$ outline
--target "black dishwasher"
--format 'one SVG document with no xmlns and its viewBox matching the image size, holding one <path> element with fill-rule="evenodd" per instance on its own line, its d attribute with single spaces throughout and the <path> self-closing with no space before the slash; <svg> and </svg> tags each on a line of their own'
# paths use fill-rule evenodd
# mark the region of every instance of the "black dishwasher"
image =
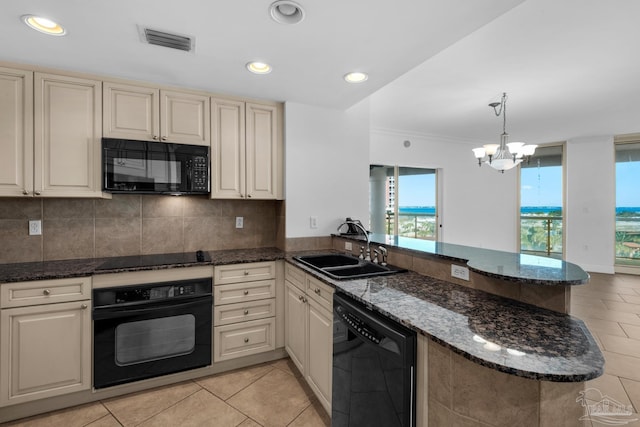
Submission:
<svg viewBox="0 0 640 427">
<path fill-rule="evenodd" d="M 415 427 L 415 389 L 416 333 L 397 323 L 365 308 L 364 305 L 345 295 L 335 293 L 333 303 L 334 311 L 332 409 L 332 427 L 393 426 Z"/>
</svg>

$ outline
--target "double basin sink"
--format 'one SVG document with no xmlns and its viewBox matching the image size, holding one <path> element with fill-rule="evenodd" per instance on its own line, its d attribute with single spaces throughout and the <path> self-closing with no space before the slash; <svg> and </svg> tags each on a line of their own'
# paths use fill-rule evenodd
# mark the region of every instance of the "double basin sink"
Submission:
<svg viewBox="0 0 640 427">
<path fill-rule="evenodd" d="M 319 272 L 337 280 L 362 278 L 393 274 L 406 271 L 405 269 L 401 269 L 390 265 L 383 265 L 360 259 L 349 255 L 341 254 L 319 254 L 317 255 L 294 256 L 293 259 Z"/>
</svg>

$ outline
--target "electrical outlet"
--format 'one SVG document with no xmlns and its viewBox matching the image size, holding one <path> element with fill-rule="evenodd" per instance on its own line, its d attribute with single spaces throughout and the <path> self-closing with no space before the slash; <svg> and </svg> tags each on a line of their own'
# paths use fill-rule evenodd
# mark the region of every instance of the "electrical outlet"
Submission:
<svg viewBox="0 0 640 427">
<path fill-rule="evenodd" d="M 29 220 L 29 235 L 41 235 L 42 233 L 42 225 L 41 220 Z"/>
<path fill-rule="evenodd" d="M 345 242 L 345 250 L 348 251 L 352 251 L 352 242 Z"/>
<path fill-rule="evenodd" d="M 318 225 L 318 217 L 316 216 L 311 216 L 310 219 L 310 228 L 313 229 L 317 229 Z"/>
<path fill-rule="evenodd" d="M 243 228 L 243 217 L 236 217 L 236 221 L 235 226 L 237 228 Z"/>
<path fill-rule="evenodd" d="M 464 280 L 469 281 L 469 269 L 466 267 L 456 265 L 452 264 L 451 267 L 451 276 L 460 279 Z"/>
</svg>

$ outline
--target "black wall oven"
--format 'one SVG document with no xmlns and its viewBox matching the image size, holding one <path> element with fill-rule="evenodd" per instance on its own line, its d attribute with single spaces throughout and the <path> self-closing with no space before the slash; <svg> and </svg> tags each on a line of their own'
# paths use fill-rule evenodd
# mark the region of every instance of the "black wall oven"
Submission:
<svg viewBox="0 0 640 427">
<path fill-rule="evenodd" d="M 212 350 L 212 278 L 200 279 L 106 288 L 93 290 L 94 350 L 94 388 L 97 389 L 210 365 Z"/>
</svg>

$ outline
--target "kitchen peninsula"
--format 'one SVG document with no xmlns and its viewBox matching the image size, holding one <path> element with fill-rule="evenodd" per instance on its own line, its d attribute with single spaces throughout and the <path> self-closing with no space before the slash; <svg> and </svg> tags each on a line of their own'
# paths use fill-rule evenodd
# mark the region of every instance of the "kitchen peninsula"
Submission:
<svg viewBox="0 0 640 427">
<path fill-rule="evenodd" d="M 98 269 L 109 259 L 72 260 L 0 265 L 0 282 L 3 288 L 19 282 L 90 276 L 95 279 L 105 275 L 164 270 L 168 271 L 201 269 L 206 266 L 276 262 L 276 289 L 284 279 L 282 260 L 316 280 L 363 303 L 369 308 L 418 332 L 417 363 L 417 425 L 447 425 L 473 420 L 491 425 L 576 425 L 582 409 L 575 401 L 585 382 L 602 374 L 604 360 L 595 342 L 582 322 L 563 313 L 535 306 L 459 284 L 460 279 L 446 280 L 436 276 L 450 273 L 450 264 L 465 266 L 466 260 L 465 249 L 450 245 L 438 246 L 439 253 L 424 251 L 415 245 L 439 245 L 433 242 L 421 242 L 409 239 L 390 244 L 392 238 L 373 235 L 372 242 L 386 245 L 389 251 L 389 262 L 412 271 L 389 276 L 352 280 L 331 280 L 291 259 L 294 254 L 270 248 L 210 252 L 210 258 L 196 265 L 182 263 L 142 267 L 127 267 L 126 262 L 109 270 Z M 552 266 L 539 266 L 537 276 L 518 277 L 511 273 L 517 267 L 506 263 L 510 258 L 503 253 L 497 253 L 506 260 L 500 278 L 482 275 L 499 275 L 496 270 L 487 272 L 476 266 L 480 258 L 469 256 L 470 279 L 485 286 L 491 281 L 481 281 L 477 277 L 506 282 L 495 289 L 510 285 L 522 292 L 522 286 L 538 289 L 563 289 L 587 281 L 589 277 L 579 267 L 559 261 L 562 274 Z M 149 380 L 147 387 L 135 387 L 77 394 L 76 404 L 163 384 L 171 380 Z M 238 366 L 217 362 L 212 367 L 194 371 L 192 375 L 206 375 Z M 276 351 L 264 354 L 271 358 L 283 356 L 284 337 L 276 338 Z M 344 252 L 344 238 L 333 237 L 332 246 Z M 11 405 L 0 409 L 2 420 L 11 419 L 10 412 L 14 409 Z M 263 358 L 247 356 L 247 364 L 259 363 Z M 57 405 L 40 401 L 35 403 L 52 410 Z M 69 405 L 70 400 L 54 399 L 60 407 Z M 276 322 L 287 321 L 282 314 L 276 313 Z M 522 271 L 529 271 L 530 266 L 521 264 Z M 186 377 L 175 375 L 175 382 Z"/>
</svg>

